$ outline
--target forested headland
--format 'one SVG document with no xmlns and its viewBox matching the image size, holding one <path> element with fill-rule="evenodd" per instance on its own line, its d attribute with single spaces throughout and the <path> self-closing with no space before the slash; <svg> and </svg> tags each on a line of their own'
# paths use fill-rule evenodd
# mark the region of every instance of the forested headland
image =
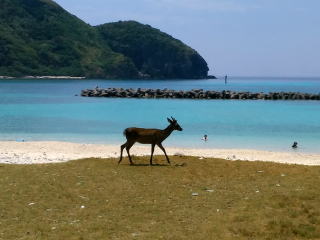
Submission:
<svg viewBox="0 0 320 240">
<path fill-rule="evenodd" d="M 155 78 L 166 79 L 198 79 L 207 77 L 208 69 L 206 61 L 193 49 L 182 42 L 163 32 L 150 26 L 133 21 L 122 21 L 95 26 L 91 26 L 65 10 L 52 0 L 0 0 L 0 76 L 11 76 L 15 77 L 30 76 L 83 76 L 89 78 L 102 78 L 129 79 L 144 78 L 151 79 Z"/>
</svg>

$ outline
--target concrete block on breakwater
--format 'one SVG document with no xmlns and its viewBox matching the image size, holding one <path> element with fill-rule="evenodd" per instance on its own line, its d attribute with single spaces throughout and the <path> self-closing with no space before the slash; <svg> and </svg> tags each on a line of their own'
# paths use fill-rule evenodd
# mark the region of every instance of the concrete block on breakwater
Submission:
<svg viewBox="0 0 320 240">
<path fill-rule="evenodd" d="M 293 92 L 282 92 L 258 93 L 246 92 L 224 91 L 217 91 L 198 89 L 194 89 L 186 91 L 181 90 L 159 89 L 145 89 L 137 88 L 139 89 L 108 88 L 104 89 L 100 88 L 90 89 L 82 90 L 81 96 L 86 97 L 95 97 L 118 98 L 158 98 L 187 99 L 221 99 L 244 100 L 310 100 L 320 100 L 320 93 L 316 94 Z"/>
</svg>

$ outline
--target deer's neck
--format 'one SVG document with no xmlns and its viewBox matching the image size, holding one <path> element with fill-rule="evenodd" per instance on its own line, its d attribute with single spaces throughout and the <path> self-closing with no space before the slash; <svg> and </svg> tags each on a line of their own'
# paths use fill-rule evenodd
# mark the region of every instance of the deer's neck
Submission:
<svg viewBox="0 0 320 240">
<path fill-rule="evenodd" d="M 164 139 L 165 139 L 172 133 L 174 129 L 173 126 L 169 125 L 168 127 L 163 130 L 164 135 Z"/>
</svg>

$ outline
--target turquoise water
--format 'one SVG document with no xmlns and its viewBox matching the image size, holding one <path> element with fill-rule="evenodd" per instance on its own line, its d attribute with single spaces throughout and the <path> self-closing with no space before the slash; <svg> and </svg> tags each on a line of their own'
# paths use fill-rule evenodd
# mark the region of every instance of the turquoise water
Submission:
<svg viewBox="0 0 320 240">
<path fill-rule="evenodd" d="M 163 145 L 203 148 L 252 148 L 268 150 L 292 151 L 290 147 L 293 141 L 298 141 L 300 147 L 298 151 L 305 152 L 320 152 L 320 101 L 262 101 L 200 100 L 136 99 L 84 98 L 76 96 L 82 89 L 95 87 L 97 84 L 101 87 L 190 89 L 197 88 L 217 90 L 229 90 L 258 92 L 281 91 L 294 91 L 316 93 L 320 93 L 320 79 L 302 79 L 250 78 L 230 78 L 226 86 L 223 80 L 131 81 L 89 80 L 0 80 L 0 140 L 6 140 L 19 141 L 23 139 L 27 141 L 42 140 L 57 140 L 92 143 L 112 143 L 121 144 L 124 140 L 122 133 L 123 129 L 131 126 L 161 128 L 166 128 L 166 116 L 174 116 L 183 128 L 184 132 L 174 132 Z M 201 138 L 206 133 L 209 137 L 209 142 L 202 142 Z"/>
</svg>

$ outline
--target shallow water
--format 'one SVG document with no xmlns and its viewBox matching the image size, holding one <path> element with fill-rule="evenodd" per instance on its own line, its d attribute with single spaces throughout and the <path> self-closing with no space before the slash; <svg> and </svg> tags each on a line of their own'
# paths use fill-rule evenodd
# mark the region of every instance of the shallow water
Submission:
<svg viewBox="0 0 320 240">
<path fill-rule="evenodd" d="M 299 144 L 299 152 L 320 152 L 320 101 L 259 101 L 237 100 L 183 100 L 161 99 L 134 99 L 84 98 L 76 96 L 82 89 L 95 87 L 97 84 L 101 87 L 190 89 L 198 88 L 214 90 L 229 90 L 258 92 L 281 91 L 294 91 L 314 93 L 320 93 L 320 79 L 230 78 L 226 86 L 223 80 L 134 81 L 86 80 L 0 80 L 0 140 L 26 141 L 39 140 L 53 140 L 94 143 L 114 143 L 118 144 L 124 141 L 122 134 L 123 129 L 130 126 L 161 128 L 166 128 L 166 116 L 174 116 L 183 128 L 184 132 L 174 132 L 163 145 L 203 148 L 251 148 L 267 150 L 292 151 L 291 144 L 296 140 Z M 208 135 L 210 141 L 204 142 L 201 139 L 204 134 Z"/>
</svg>

